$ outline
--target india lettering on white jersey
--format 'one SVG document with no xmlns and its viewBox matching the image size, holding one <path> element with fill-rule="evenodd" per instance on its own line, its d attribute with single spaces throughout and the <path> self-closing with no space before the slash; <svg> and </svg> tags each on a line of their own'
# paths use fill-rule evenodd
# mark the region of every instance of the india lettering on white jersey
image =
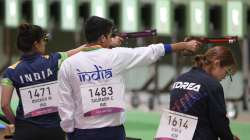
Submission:
<svg viewBox="0 0 250 140">
<path fill-rule="evenodd" d="M 107 69 L 103 69 L 103 67 L 95 65 L 94 64 L 95 70 L 93 71 L 85 72 L 81 72 L 81 70 L 77 69 L 77 72 L 79 73 L 77 73 L 79 77 L 81 82 L 89 81 L 94 80 L 103 80 L 107 79 L 112 78 L 112 70 L 111 68 Z"/>
<path fill-rule="evenodd" d="M 190 90 L 194 91 L 199 92 L 201 85 L 196 83 L 182 82 L 178 81 L 174 83 L 172 87 L 174 89 L 183 89 Z"/>
</svg>

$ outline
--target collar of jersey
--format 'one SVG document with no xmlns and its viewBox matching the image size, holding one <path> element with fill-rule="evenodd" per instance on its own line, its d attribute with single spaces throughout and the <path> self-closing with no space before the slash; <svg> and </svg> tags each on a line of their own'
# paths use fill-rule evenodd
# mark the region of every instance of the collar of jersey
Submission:
<svg viewBox="0 0 250 140">
<path fill-rule="evenodd" d="M 27 60 L 34 59 L 40 56 L 40 54 L 36 53 L 32 54 L 24 54 L 21 56 L 21 60 Z"/>
<path fill-rule="evenodd" d="M 99 49 L 103 48 L 102 47 L 101 45 L 94 45 L 92 46 L 86 47 L 81 50 L 81 51 L 85 52 L 83 51 L 91 51 Z"/>
</svg>

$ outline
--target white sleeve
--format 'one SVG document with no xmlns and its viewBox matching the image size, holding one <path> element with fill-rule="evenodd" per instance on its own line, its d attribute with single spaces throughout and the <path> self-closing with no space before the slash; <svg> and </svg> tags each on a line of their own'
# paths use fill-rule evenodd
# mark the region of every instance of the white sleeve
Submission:
<svg viewBox="0 0 250 140">
<path fill-rule="evenodd" d="M 61 120 L 60 124 L 62 128 L 65 132 L 73 132 L 74 130 L 74 112 L 75 108 L 74 101 L 72 97 L 72 89 L 70 85 L 70 83 L 69 76 L 70 78 L 69 68 L 70 68 L 68 64 L 62 63 L 62 65 L 58 73 L 58 77 L 59 87 L 58 86 L 59 101 L 58 110 Z"/>
<path fill-rule="evenodd" d="M 164 44 L 153 44 L 146 47 L 130 48 L 113 48 L 115 52 L 116 55 L 114 56 L 112 61 L 115 67 L 119 71 L 127 70 L 136 67 L 141 66 L 145 66 L 151 64 L 155 62 L 162 56 L 164 56 L 165 53 Z"/>
</svg>

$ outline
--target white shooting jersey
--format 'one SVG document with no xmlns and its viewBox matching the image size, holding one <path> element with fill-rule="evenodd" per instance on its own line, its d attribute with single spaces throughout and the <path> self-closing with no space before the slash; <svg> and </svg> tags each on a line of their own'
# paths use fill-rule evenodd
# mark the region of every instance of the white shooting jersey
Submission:
<svg viewBox="0 0 250 140">
<path fill-rule="evenodd" d="M 135 67 L 148 65 L 156 61 L 165 54 L 164 48 L 164 44 L 154 44 L 147 47 L 131 48 L 121 48 L 121 47 L 110 49 L 102 48 L 86 52 L 80 52 L 65 60 L 62 64 L 58 74 L 59 86 L 59 105 L 58 109 L 61 120 L 61 126 L 65 132 L 72 132 L 74 128 L 83 129 L 101 128 L 111 126 L 117 126 L 123 124 L 125 120 L 125 102 L 124 98 L 125 88 L 124 73 L 128 70 Z"/>
</svg>

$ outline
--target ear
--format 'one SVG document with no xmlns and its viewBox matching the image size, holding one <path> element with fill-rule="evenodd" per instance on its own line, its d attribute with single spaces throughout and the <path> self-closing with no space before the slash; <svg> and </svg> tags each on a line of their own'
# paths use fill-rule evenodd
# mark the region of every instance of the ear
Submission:
<svg viewBox="0 0 250 140">
<path fill-rule="evenodd" d="M 100 42 L 103 43 L 105 42 L 106 38 L 103 34 L 100 38 Z"/>
<path fill-rule="evenodd" d="M 222 66 L 220 64 L 220 60 L 216 59 L 214 62 L 214 65 L 217 67 Z"/>
<path fill-rule="evenodd" d="M 39 44 L 40 42 L 39 41 L 35 41 L 33 44 L 33 49 L 36 51 L 38 51 L 42 49 L 40 45 Z"/>
<path fill-rule="evenodd" d="M 36 48 L 38 44 L 38 42 L 36 40 L 33 44 L 34 47 Z"/>
</svg>

